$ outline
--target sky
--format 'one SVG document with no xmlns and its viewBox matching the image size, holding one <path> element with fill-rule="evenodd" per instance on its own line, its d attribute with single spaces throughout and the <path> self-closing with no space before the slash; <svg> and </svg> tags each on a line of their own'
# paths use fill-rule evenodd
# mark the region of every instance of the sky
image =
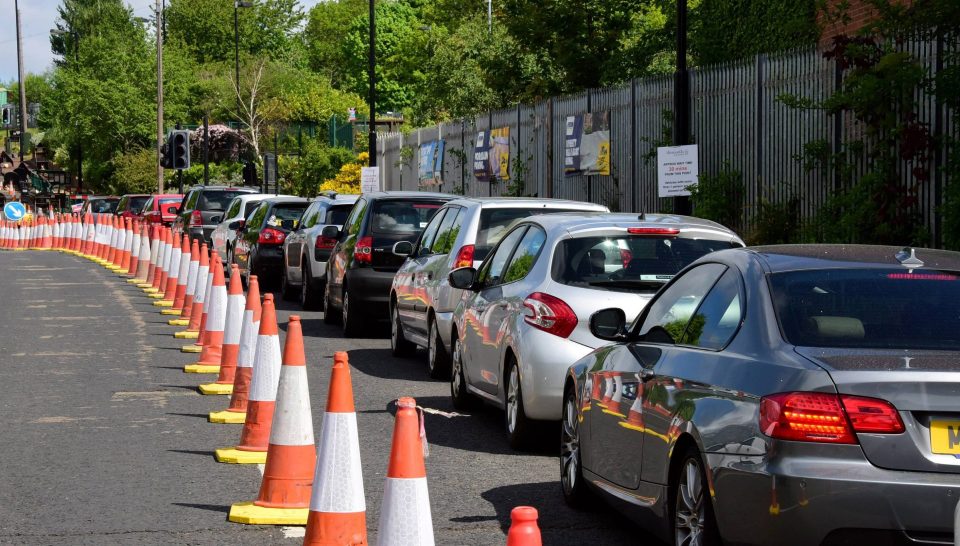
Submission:
<svg viewBox="0 0 960 546">
<path fill-rule="evenodd" d="M 41 73 L 51 67 L 53 62 L 53 55 L 50 49 L 49 30 L 55 28 L 60 0 L 19 0 L 23 37 L 24 61 L 24 69 L 26 73 Z M 16 30 L 15 19 L 14 0 L 0 0 L 0 82 L 10 82 L 17 79 Z M 134 16 L 148 17 L 152 15 L 156 0 L 127 0 L 126 3 L 134 10 Z M 299 0 L 305 12 L 321 0 Z M 232 0 L 222 0 L 228 3 Z"/>
</svg>

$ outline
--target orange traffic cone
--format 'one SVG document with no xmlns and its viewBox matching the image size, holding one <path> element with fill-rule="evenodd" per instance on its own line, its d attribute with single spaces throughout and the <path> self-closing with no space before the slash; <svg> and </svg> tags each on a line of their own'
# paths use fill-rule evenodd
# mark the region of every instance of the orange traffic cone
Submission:
<svg viewBox="0 0 960 546">
<path fill-rule="evenodd" d="M 511 513 L 511 525 L 507 537 L 507 546 L 542 546 L 542 542 L 540 530 L 537 524 L 538 512 L 535 508 L 527 506 L 514 507 Z"/>
<path fill-rule="evenodd" d="M 199 271 L 199 254 L 200 250 L 195 238 L 191 243 L 189 249 L 189 261 L 185 283 L 183 300 L 179 314 L 179 318 L 171 319 L 167 323 L 172 326 L 189 326 L 193 303 L 195 288 L 197 284 L 197 278 Z"/>
<path fill-rule="evenodd" d="M 292 315 L 289 320 L 279 380 L 274 423 L 271 430 L 267 458 L 258 498 L 252 502 L 243 502 L 232 505 L 228 520 L 239 523 L 256 524 L 307 525 L 316 454 L 300 316 Z"/>
<path fill-rule="evenodd" d="M 160 301 L 154 303 L 155 306 L 167 308 L 173 308 L 178 282 L 178 277 L 181 263 L 182 249 L 180 242 L 174 238 L 171 231 L 168 235 L 166 241 L 169 246 L 168 256 L 165 261 L 165 268 L 166 274 L 164 284 L 160 287 L 163 295 Z"/>
<path fill-rule="evenodd" d="M 128 282 L 135 282 L 132 278 L 136 276 L 139 261 L 140 249 L 140 238 L 141 240 L 139 221 L 133 220 L 131 228 L 131 235 L 130 256 L 128 268 L 126 269 L 125 274 L 128 278 Z"/>
<path fill-rule="evenodd" d="M 397 411 L 390 458 L 385 485 L 378 531 L 378 546 L 407 545 L 429 546 L 434 544 L 431 514 L 424 461 L 425 437 L 422 421 L 422 415 L 418 415 L 414 398 L 404 397 L 397 401 Z"/>
<path fill-rule="evenodd" d="M 228 395 L 232 393 L 236 369 L 245 310 L 245 301 L 236 264 L 232 264 L 232 269 L 227 299 L 226 314 L 219 374 L 216 382 L 199 385 L 200 392 L 205 395 L 214 395 L 221 394 Z"/>
<path fill-rule="evenodd" d="M 257 276 L 251 275 L 248 284 L 248 289 L 241 331 L 239 351 L 229 407 L 223 411 L 210 413 L 208 418 L 211 423 L 243 424 L 245 420 L 251 379 L 261 316 L 261 306 Z"/>
<path fill-rule="evenodd" d="M 234 448 L 217 449 L 215 453 L 218 462 L 241 464 L 261 464 L 266 462 L 273 415 L 276 403 L 278 383 L 281 365 L 279 339 L 275 308 L 272 294 L 266 294 L 263 302 L 246 415 L 238 446 Z"/>
<path fill-rule="evenodd" d="M 155 225 L 151 227 L 149 234 L 150 246 L 150 256 L 147 279 L 145 283 L 147 286 L 140 285 L 146 292 L 150 293 L 155 291 L 155 282 L 158 271 L 158 265 L 161 251 L 159 237 L 161 228 Z"/>
<path fill-rule="evenodd" d="M 151 298 L 162 299 L 168 275 L 168 267 L 171 251 L 168 239 L 170 234 L 168 228 L 161 228 L 158 239 L 158 257 L 156 273 L 152 285 L 153 290 L 150 295 Z"/>
<path fill-rule="evenodd" d="M 201 246 L 199 254 L 198 271 L 196 276 L 194 285 L 195 289 L 189 317 L 189 323 L 186 330 L 175 333 L 173 336 L 179 339 L 198 339 L 202 317 L 204 297 L 209 286 L 212 282 L 212 278 L 210 270 L 206 243 Z"/>
<path fill-rule="evenodd" d="M 138 258 L 134 272 L 134 278 L 128 281 L 129 283 L 139 285 L 146 282 L 150 262 L 150 247 L 149 230 L 146 225 L 141 225 L 139 237 Z"/>
<path fill-rule="evenodd" d="M 213 269 L 214 273 L 210 292 L 208 293 L 209 299 L 205 305 L 206 322 L 200 338 L 202 348 L 199 360 L 193 364 L 185 366 L 184 371 L 188 373 L 219 373 L 220 364 L 222 357 L 222 349 L 227 311 L 227 294 L 222 263 L 216 258 Z"/>
<path fill-rule="evenodd" d="M 173 300 L 173 304 L 171 308 L 161 311 L 161 314 L 177 316 L 181 315 L 183 309 L 191 260 L 191 248 L 188 235 L 184 235 L 179 250 L 180 257 L 177 266 L 178 270 Z"/>
<path fill-rule="evenodd" d="M 334 358 L 326 410 L 323 420 L 313 487 L 304 545 L 366 545 L 366 509 L 360 455 L 357 424 L 347 352 L 336 352 Z"/>
<path fill-rule="evenodd" d="M 123 238 L 123 248 L 120 259 L 119 269 L 119 273 L 124 274 L 128 273 L 132 257 L 133 247 L 133 241 L 132 218 L 126 218 L 122 220 Z"/>
<path fill-rule="evenodd" d="M 194 324 L 194 317 L 191 318 L 191 323 L 186 332 L 175 334 L 175 337 L 181 337 L 198 340 L 194 344 L 182 347 L 182 351 L 200 353 L 206 342 L 207 333 L 206 328 L 211 295 L 213 290 L 214 262 L 218 254 L 214 251 L 210 256 L 207 276 L 203 293 L 203 299 L 200 305 L 196 331 L 190 331 Z M 195 307 L 194 311 L 198 311 Z"/>
</svg>

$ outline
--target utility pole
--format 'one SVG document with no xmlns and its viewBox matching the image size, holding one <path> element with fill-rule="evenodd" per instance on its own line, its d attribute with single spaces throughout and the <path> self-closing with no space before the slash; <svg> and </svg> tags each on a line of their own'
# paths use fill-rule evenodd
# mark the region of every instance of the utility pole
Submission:
<svg viewBox="0 0 960 546">
<path fill-rule="evenodd" d="M 673 144 L 677 146 L 690 144 L 690 81 L 687 66 L 687 0 L 677 0 L 677 32 L 676 41 L 677 53 L 674 92 Z M 688 215 L 692 212 L 689 196 L 679 196 L 674 198 L 674 213 Z"/>
<path fill-rule="evenodd" d="M 203 120 L 204 133 L 203 142 L 203 153 L 204 175 L 204 179 L 203 186 L 209 185 L 209 122 L 208 115 L 205 113 Z"/>
<path fill-rule="evenodd" d="M 19 89 L 20 125 L 20 143 L 19 158 L 22 164 L 24 160 L 25 150 L 27 146 L 27 106 L 26 99 L 24 70 L 20 11 L 18 5 L 18 0 L 15 0 L 15 10 L 17 45 L 18 67 Z"/>
<path fill-rule="evenodd" d="M 368 69 L 369 85 L 369 150 L 368 154 L 369 158 L 369 166 L 373 167 L 377 166 L 377 145 L 376 122 L 376 86 L 375 66 L 376 62 L 375 47 L 376 30 L 375 23 L 375 0 L 369 0 L 369 65 Z"/>
<path fill-rule="evenodd" d="M 162 165 L 162 155 L 164 119 L 163 108 L 163 21 L 164 15 L 160 0 L 156 0 L 156 11 L 157 57 L 157 164 L 157 186 L 159 195 L 164 193 L 164 169 Z"/>
</svg>

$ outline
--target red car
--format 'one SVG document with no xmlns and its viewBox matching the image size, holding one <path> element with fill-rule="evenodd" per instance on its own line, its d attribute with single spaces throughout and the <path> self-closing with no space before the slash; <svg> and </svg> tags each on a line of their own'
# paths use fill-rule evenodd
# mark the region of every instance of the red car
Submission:
<svg viewBox="0 0 960 546">
<path fill-rule="evenodd" d="M 145 205 L 152 195 L 146 194 L 126 194 L 121 197 L 116 210 L 116 215 L 125 218 L 134 218 L 140 216 Z"/>
<path fill-rule="evenodd" d="M 173 222 L 176 218 L 183 198 L 182 194 L 156 194 L 149 197 L 144 205 L 140 214 L 144 221 L 149 224 L 160 224 L 164 226 L 171 226 Z"/>
</svg>

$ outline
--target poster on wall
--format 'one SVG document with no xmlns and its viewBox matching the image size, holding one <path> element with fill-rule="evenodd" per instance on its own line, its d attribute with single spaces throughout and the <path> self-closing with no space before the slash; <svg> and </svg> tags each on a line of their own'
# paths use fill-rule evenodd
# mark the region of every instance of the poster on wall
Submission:
<svg viewBox="0 0 960 546">
<path fill-rule="evenodd" d="M 444 155 L 444 140 L 434 140 L 421 144 L 419 151 L 418 176 L 420 185 L 438 185 L 442 183 L 442 178 Z"/>
<path fill-rule="evenodd" d="M 490 155 L 490 170 L 495 178 L 501 181 L 505 181 L 510 179 L 509 167 L 510 157 L 510 127 L 504 127 L 491 130 Z"/>
<path fill-rule="evenodd" d="M 687 188 L 691 186 L 696 186 L 698 179 L 698 150 L 697 145 L 686 145 L 682 146 L 662 147 L 657 148 L 658 184 L 658 197 L 665 197 L 690 196 L 690 192 Z"/>
<path fill-rule="evenodd" d="M 380 191 L 380 186 L 379 167 L 362 167 L 361 176 L 361 193 L 371 193 Z"/>
<path fill-rule="evenodd" d="M 610 134 L 610 120 L 609 111 L 603 111 L 567 117 L 565 128 L 565 144 L 564 171 L 566 176 L 587 175 L 611 175 Z"/>
<path fill-rule="evenodd" d="M 473 168 L 474 176 L 478 182 L 489 182 L 492 173 L 490 169 L 490 164 L 489 160 L 490 152 L 490 146 L 488 141 L 486 132 L 480 131 L 477 135 L 475 143 L 474 154 L 474 163 Z"/>
</svg>

